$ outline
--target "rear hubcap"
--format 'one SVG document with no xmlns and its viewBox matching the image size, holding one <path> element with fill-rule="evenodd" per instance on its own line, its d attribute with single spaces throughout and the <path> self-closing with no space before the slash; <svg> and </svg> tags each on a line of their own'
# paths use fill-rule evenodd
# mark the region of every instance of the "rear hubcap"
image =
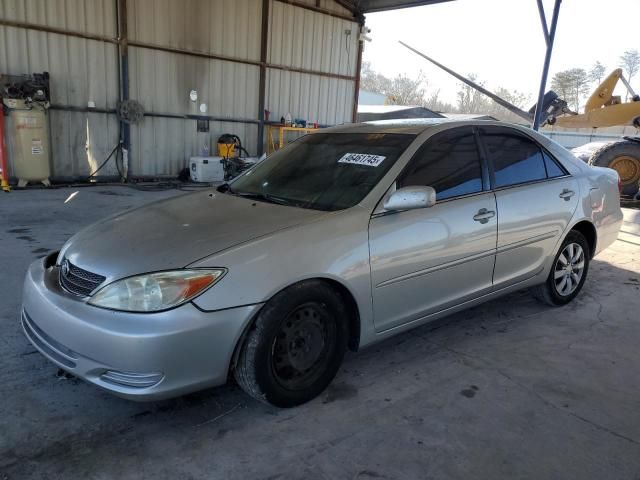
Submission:
<svg viewBox="0 0 640 480">
<path fill-rule="evenodd" d="M 556 262 L 554 270 L 554 283 L 557 293 L 563 296 L 569 295 L 576 290 L 581 280 L 584 273 L 585 259 L 583 247 L 576 243 L 568 243 L 563 250 Z"/>
</svg>

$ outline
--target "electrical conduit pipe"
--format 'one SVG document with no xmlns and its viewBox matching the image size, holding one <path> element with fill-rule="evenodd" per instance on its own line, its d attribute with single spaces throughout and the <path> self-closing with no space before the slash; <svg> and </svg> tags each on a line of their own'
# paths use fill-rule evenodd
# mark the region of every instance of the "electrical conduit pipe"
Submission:
<svg viewBox="0 0 640 480">
<path fill-rule="evenodd" d="M 0 171 L 0 185 L 3 191 L 8 192 L 10 191 L 9 184 L 8 165 L 8 153 L 6 148 L 5 139 L 4 105 L 0 102 Z"/>
</svg>

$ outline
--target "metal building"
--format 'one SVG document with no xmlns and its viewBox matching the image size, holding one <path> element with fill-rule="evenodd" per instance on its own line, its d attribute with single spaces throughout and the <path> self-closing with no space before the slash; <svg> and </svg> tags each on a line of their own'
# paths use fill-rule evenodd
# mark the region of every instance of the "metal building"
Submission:
<svg viewBox="0 0 640 480">
<path fill-rule="evenodd" d="M 222 133 L 236 133 L 253 156 L 263 148 L 264 109 L 270 111 L 270 120 L 278 120 L 286 114 L 329 125 L 352 121 L 356 94 L 361 15 L 335 1 L 227 0 L 3 0 L 0 4 L 0 73 L 13 74 L 49 71 L 51 86 L 50 118 L 53 178 L 66 179 L 86 177 L 118 143 L 119 123 L 114 111 L 119 98 L 139 100 L 147 113 L 142 123 L 130 126 L 129 174 L 135 177 L 175 176 L 186 164 L 186 159 L 200 150 L 203 135 L 196 132 L 196 118 L 209 119 L 212 142 Z M 115 167 L 111 163 L 100 174 L 116 175 Z M 189 100 L 190 90 L 198 91 L 198 102 Z M 198 105 L 207 104 L 206 114 L 199 111 Z"/>
<path fill-rule="evenodd" d="M 269 110 L 271 122 L 287 114 L 331 126 L 356 119 L 362 45 L 361 34 L 365 13 L 445 2 L 451 0 L 1 0 L 0 5 L 0 74 L 16 74 L 49 71 L 51 82 L 52 107 L 50 111 L 52 174 L 55 179 L 84 178 L 105 158 L 122 137 L 129 152 L 129 175 L 136 178 L 175 176 L 191 155 L 197 154 L 203 138 L 196 131 L 196 119 L 208 120 L 212 142 L 222 133 L 238 134 L 252 155 L 260 154 L 264 148 L 265 110 Z M 537 103 L 541 106 L 561 0 L 555 0 L 549 27 L 541 0 L 537 0 L 547 48 Z M 143 123 L 130 126 L 119 124 L 115 112 L 117 101 L 131 99 L 141 102 L 146 112 Z M 189 91 L 198 91 L 198 102 L 190 102 Z M 116 175 L 111 163 L 102 173 Z M 206 114 L 198 110 L 199 103 L 207 104 Z M 537 110 L 534 128 L 538 126 L 541 112 Z"/>
</svg>

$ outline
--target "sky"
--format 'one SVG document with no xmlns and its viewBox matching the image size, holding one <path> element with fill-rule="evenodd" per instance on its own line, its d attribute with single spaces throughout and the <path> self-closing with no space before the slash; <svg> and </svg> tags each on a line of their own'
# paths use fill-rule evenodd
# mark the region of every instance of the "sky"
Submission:
<svg viewBox="0 0 640 480">
<path fill-rule="evenodd" d="M 473 72 L 491 91 L 501 86 L 511 90 L 515 89 L 529 95 L 533 104 L 537 95 L 545 52 L 545 45 L 536 0 L 457 0 L 445 3 L 366 15 L 366 24 L 371 30 L 371 42 L 366 42 L 362 59 L 371 63 L 373 69 L 391 77 L 401 73 L 416 77 L 421 69 L 428 78 L 428 92 L 440 89 L 440 99 L 455 104 L 458 81 L 433 65 L 400 45 L 397 40 L 402 40 L 448 67 L 466 76 Z M 549 77 L 549 81 L 555 72 L 576 67 L 588 69 L 598 60 L 605 65 L 608 73 L 618 66 L 618 58 L 626 49 L 640 49 L 640 0 L 562 0 Z M 554 0 L 543 0 L 550 23 Z M 640 73 L 631 82 L 636 92 L 640 91 Z"/>
</svg>

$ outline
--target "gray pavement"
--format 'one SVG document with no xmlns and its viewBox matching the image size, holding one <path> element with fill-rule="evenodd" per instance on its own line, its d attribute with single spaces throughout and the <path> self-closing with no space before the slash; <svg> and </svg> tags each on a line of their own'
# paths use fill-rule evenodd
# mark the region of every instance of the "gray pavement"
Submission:
<svg viewBox="0 0 640 480">
<path fill-rule="evenodd" d="M 0 480 L 29 479 L 193 478 L 224 479 L 501 479 L 640 479 L 640 245 L 620 240 L 594 260 L 585 288 L 575 302 L 558 310 L 542 306 L 524 290 L 450 317 L 439 325 L 422 327 L 355 354 L 349 354 L 335 381 L 320 398 L 296 409 L 279 410 L 254 402 L 232 384 L 167 401 L 142 404 L 116 398 L 78 380 L 63 376 L 25 340 L 18 323 L 22 278 L 29 262 L 58 247 L 79 228 L 112 213 L 182 192 L 143 192 L 123 187 L 96 186 L 88 188 L 18 191 L 0 196 L 0 359 Z"/>
</svg>

